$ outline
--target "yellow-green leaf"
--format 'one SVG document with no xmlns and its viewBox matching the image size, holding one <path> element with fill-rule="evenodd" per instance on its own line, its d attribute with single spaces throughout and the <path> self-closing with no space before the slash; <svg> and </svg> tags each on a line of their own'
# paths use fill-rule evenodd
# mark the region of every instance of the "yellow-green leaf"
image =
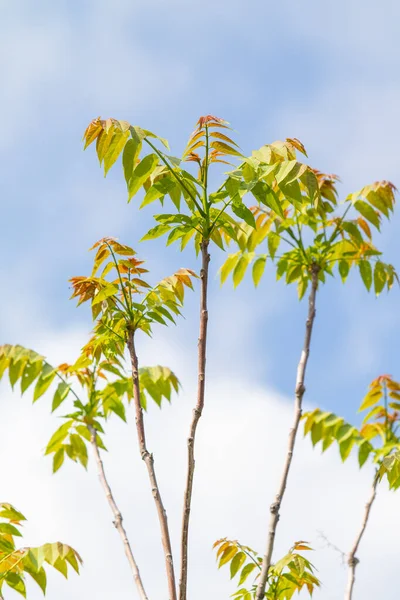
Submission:
<svg viewBox="0 0 400 600">
<path fill-rule="evenodd" d="M 131 139 L 127 141 L 123 153 L 122 159 L 124 172 L 124 177 L 128 185 L 137 162 L 141 149 L 142 145 L 142 141 L 136 136 Z"/>
<path fill-rule="evenodd" d="M 383 289 L 385 285 L 387 277 L 385 269 L 382 262 L 378 260 L 375 264 L 374 275 L 374 286 L 376 295 L 379 295 Z"/>
<path fill-rule="evenodd" d="M 256 259 L 253 265 L 252 275 L 253 277 L 254 285 L 257 287 L 259 283 L 264 272 L 267 258 L 265 254 Z"/>
<path fill-rule="evenodd" d="M 359 267 L 360 274 L 365 286 L 369 292 L 372 284 L 372 268 L 370 262 L 366 260 L 361 260 L 358 265 Z"/>
<path fill-rule="evenodd" d="M 132 198 L 139 190 L 145 182 L 150 176 L 157 166 L 159 159 L 156 154 L 149 154 L 143 158 L 135 168 L 129 181 L 128 188 L 128 203 Z"/>
<path fill-rule="evenodd" d="M 220 272 L 221 284 L 223 284 L 233 269 L 234 269 L 238 262 L 240 257 L 240 252 L 237 252 L 237 253 L 229 255 L 222 267 L 221 266 Z"/>
<path fill-rule="evenodd" d="M 233 274 L 233 278 L 234 288 L 236 288 L 242 280 L 244 276 L 248 266 L 251 262 L 255 253 L 244 253 L 240 258 L 234 269 Z"/>
</svg>

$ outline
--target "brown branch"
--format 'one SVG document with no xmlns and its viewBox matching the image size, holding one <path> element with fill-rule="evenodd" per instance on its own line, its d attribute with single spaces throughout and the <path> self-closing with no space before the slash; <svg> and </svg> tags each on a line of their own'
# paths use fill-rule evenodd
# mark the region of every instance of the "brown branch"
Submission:
<svg viewBox="0 0 400 600">
<path fill-rule="evenodd" d="M 206 353 L 208 317 L 207 299 L 208 277 L 210 256 L 208 252 L 209 241 L 204 239 L 201 245 L 202 259 L 202 266 L 200 275 L 201 281 L 200 314 L 200 323 L 198 345 L 198 383 L 197 400 L 196 405 L 193 411 L 193 417 L 190 426 L 189 436 L 187 441 L 188 457 L 188 462 L 186 482 L 184 497 L 184 504 L 182 524 L 181 549 L 181 568 L 179 590 L 179 600 L 186 600 L 187 596 L 188 552 L 188 546 L 189 526 L 195 465 L 194 450 L 196 429 L 204 407 L 205 385 Z"/>
<path fill-rule="evenodd" d="M 352 548 L 348 556 L 347 565 L 348 563 L 348 580 L 345 595 L 345 600 L 351 600 L 352 598 L 353 590 L 355 582 L 355 573 L 359 560 L 356 556 L 357 551 L 362 538 L 368 523 L 372 506 L 376 497 L 378 481 L 377 475 L 375 475 L 370 497 L 365 506 L 364 516 L 360 530 L 356 537 Z"/>
<path fill-rule="evenodd" d="M 133 575 L 139 594 L 141 600 L 148 600 L 148 598 L 143 585 L 138 566 L 133 555 L 126 531 L 123 525 L 123 518 L 119 509 L 114 499 L 112 491 L 106 477 L 103 462 L 101 458 L 96 438 L 96 431 L 90 424 L 88 427 L 91 435 L 90 439 L 98 469 L 98 476 L 115 519 L 113 523 L 119 534 L 124 545 L 125 552 L 132 571 Z"/>
<path fill-rule="evenodd" d="M 305 338 L 303 348 L 298 366 L 295 391 L 294 421 L 289 434 L 288 448 L 283 470 L 277 493 L 274 502 L 270 507 L 270 520 L 266 552 L 263 558 L 262 568 L 256 592 L 256 600 L 263 600 L 265 596 L 265 592 L 274 546 L 275 537 L 277 526 L 280 516 L 280 508 L 286 488 L 292 461 L 296 437 L 302 413 L 302 402 L 305 391 L 305 377 L 307 364 L 310 351 L 311 336 L 316 313 L 315 308 L 318 281 L 319 265 L 313 264 L 311 268 L 311 280 L 312 284 L 309 299 L 308 315 L 306 325 Z"/>
<path fill-rule="evenodd" d="M 161 497 L 159 488 L 155 472 L 153 455 L 147 450 L 142 405 L 141 407 L 138 359 L 135 348 L 134 339 L 134 332 L 129 332 L 127 343 L 131 359 L 134 402 L 136 417 L 136 425 L 139 448 L 142 459 L 146 465 L 153 495 L 155 502 L 161 529 L 161 537 L 165 560 L 169 593 L 169 600 L 177 600 L 173 558 L 167 516 Z"/>
</svg>

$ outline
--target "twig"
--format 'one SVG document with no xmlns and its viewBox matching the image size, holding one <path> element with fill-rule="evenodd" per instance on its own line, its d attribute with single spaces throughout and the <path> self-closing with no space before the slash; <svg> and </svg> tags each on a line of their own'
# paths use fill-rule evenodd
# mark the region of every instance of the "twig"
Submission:
<svg viewBox="0 0 400 600">
<path fill-rule="evenodd" d="M 128 335 L 127 343 L 131 359 L 134 402 L 136 417 L 136 425 L 140 454 L 147 468 L 153 495 L 157 510 L 161 531 L 161 537 L 164 553 L 169 593 L 169 600 L 177 600 L 173 558 L 167 516 L 161 497 L 159 488 L 155 472 L 153 455 L 147 450 L 143 414 L 143 410 L 141 405 L 139 375 L 138 359 L 135 348 L 134 339 L 134 334 L 131 330 Z"/>
<path fill-rule="evenodd" d="M 91 435 L 91 442 L 97 465 L 99 478 L 105 493 L 106 497 L 114 516 L 114 525 L 118 532 L 124 545 L 126 555 L 129 562 L 138 591 L 141 600 L 148 600 L 148 598 L 143 585 L 138 566 L 133 555 L 126 531 L 123 525 L 123 518 L 119 509 L 114 499 L 112 491 L 106 477 L 103 462 L 101 458 L 96 438 L 96 431 L 92 425 L 87 425 Z"/>
<path fill-rule="evenodd" d="M 344 565 L 346 560 L 346 553 L 339 548 L 339 547 L 332 543 L 322 531 L 318 531 L 318 534 L 321 539 L 325 542 L 325 546 L 337 552 L 341 557 L 341 564 Z"/>
<path fill-rule="evenodd" d="M 356 556 L 357 551 L 362 538 L 368 523 L 372 506 L 376 497 L 378 481 L 377 473 L 375 476 L 369 500 L 368 501 L 365 506 L 364 516 L 360 530 L 356 537 L 352 548 L 348 556 L 347 565 L 348 563 L 348 580 L 345 595 L 345 600 L 351 600 L 355 582 L 355 573 L 359 560 Z"/>
<path fill-rule="evenodd" d="M 319 268 L 317 264 L 311 265 L 311 280 L 312 284 L 309 299 L 309 305 L 304 344 L 297 370 L 296 386 L 295 391 L 295 400 L 294 421 L 289 435 L 288 448 L 281 479 L 275 501 L 270 507 L 270 520 L 266 552 L 263 558 L 262 568 L 256 592 L 256 600 L 264 600 L 265 594 L 265 590 L 273 552 L 276 530 L 280 515 L 280 508 L 286 488 L 290 469 L 292 461 L 296 437 L 302 412 L 302 402 L 305 391 L 305 377 L 307 364 L 309 355 L 312 332 L 316 312 L 315 307 Z"/>
<path fill-rule="evenodd" d="M 186 482 L 184 497 L 184 504 L 182 524 L 181 551 L 181 568 L 179 590 L 179 600 L 186 600 L 187 594 L 188 550 L 188 544 L 189 526 L 195 465 L 194 450 L 196 429 L 204 407 L 205 385 L 206 351 L 208 316 L 207 295 L 209 266 L 210 256 L 208 252 L 209 241 L 205 240 L 201 243 L 202 261 L 202 266 L 200 275 L 201 281 L 200 314 L 200 327 L 198 343 L 198 381 L 197 402 L 193 412 L 193 416 L 187 441 L 188 455 L 188 462 Z"/>
</svg>

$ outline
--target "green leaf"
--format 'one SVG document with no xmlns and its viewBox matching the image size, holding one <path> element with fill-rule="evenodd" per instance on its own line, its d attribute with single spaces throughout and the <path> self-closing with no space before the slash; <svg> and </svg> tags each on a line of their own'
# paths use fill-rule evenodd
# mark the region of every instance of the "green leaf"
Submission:
<svg viewBox="0 0 400 600">
<path fill-rule="evenodd" d="M 218 565 L 218 568 L 220 568 L 225 564 L 230 561 L 233 557 L 238 551 L 237 547 L 233 545 L 227 547 L 222 554 Z"/>
<path fill-rule="evenodd" d="M 277 265 L 277 273 L 276 277 L 278 281 L 283 275 L 286 271 L 288 266 L 288 261 L 284 259 L 280 259 Z"/>
<path fill-rule="evenodd" d="M 358 459 L 360 468 L 364 465 L 368 457 L 372 450 L 372 448 L 371 444 L 367 441 L 365 441 L 359 446 Z"/>
<path fill-rule="evenodd" d="M 45 364 L 43 368 L 42 372 L 36 384 L 34 391 L 33 402 L 36 402 L 47 390 L 50 386 L 56 375 L 56 371 L 49 364 Z"/>
<path fill-rule="evenodd" d="M 74 450 L 76 455 L 81 463 L 86 469 L 88 460 L 88 454 L 86 445 L 82 438 L 78 435 L 73 433 L 70 437 L 71 444 Z"/>
<path fill-rule="evenodd" d="M 308 286 L 309 280 L 307 277 L 301 277 L 303 278 L 299 279 L 297 288 L 299 301 L 300 300 L 301 300 L 304 296 Z"/>
<path fill-rule="evenodd" d="M 53 459 L 53 473 L 56 473 L 60 468 L 64 462 L 65 453 L 63 447 L 60 447 L 55 453 Z"/>
<path fill-rule="evenodd" d="M 379 216 L 375 211 L 370 205 L 363 201 L 359 200 L 360 201 L 355 202 L 354 206 L 363 217 L 371 223 L 379 230 L 380 228 L 380 220 Z"/>
<path fill-rule="evenodd" d="M 238 194 L 233 201 L 231 205 L 232 210 L 234 214 L 245 221 L 249 225 L 255 229 L 255 219 L 253 214 L 247 207 L 244 203 L 239 200 Z"/>
<path fill-rule="evenodd" d="M 142 129 L 141 130 L 141 131 L 144 135 L 144 137 L 151 137 L 159 140 L 164 145 L 167 150 L 169 150 L 169 144 L 167 140 L 155 134 L 148 130 Z M 141 128 L 135 128 L 138 130 Z M 169 157 L 170 159 L 173 157 Z"/>
<path fill-rule="evenodd" d="M 171 229 L 171 226 L 167 224 L 160 224 L 149 230 L 146 235 L 142 237 L 140 241 L 143 241 L 155 239 L 162 236 L 163 235 Z"/>
<path fill-rule="evenodd" d="M 158 199 L 170 193 L 172 189 L 176 187 L 176 184 L 172 177 L 166 176 L 161 179 L 153 184 L 147 191 L 143 201 L 139 208 L 144 207 Z"/>
<path fill-rule="evenodd" d="M 292 265 L 287 271 L 286 279 L 286 283 L 289 284 L 295 281 L 301 276 L 302 272 L 302 266 L 303 265 L 300 264 L 296 265 Z"/>
<path fill-rule="evenodd" d="M 284 161 L 280 166 L 276 174 L 276 179 L 279 185 L 286 185 L 300 178 L 309 168 L 305 164 L 299 163 L 295 160 L 289 161 Z"/>
<path fill-rule="evenodd" d="M 359 267 L 360 274 L 365 286 L 369 292 L 372 284 L 372 268 L 370 262 L 366 260 L 361 260 L 358 265 Z"/>
<path fill-rule="evenodd" d="M 222 267 L 221 266 L 220 272 L 221 284 L 223 284 L 224 283 L 231 272 L 235 267 L 237 264 L 242 253 L 238 252 L 237 253 L 229 255 Z"/>
<path fill-rule="evenodd" d="M 268 238 L 268 247 L 271 258 L 273 259 L 279 246 L 281 239 L 279 235 L 275 232 L 273 232 L 273 231 L 269 233 Z"/>
<path fill-rule="evenodd" d="M 240 578 L 238 585 L 239 586 L 243 584 L 248 577 L 253 571 L 256 567 L 256 564 L 252 562 L 244 566 L 241 573 Z"/>
<path fill-rule="evenodd" d="M 109 283 L 97 293 L 92 301 L 92 306 L 94 306 L 102 302 L 108 298 L 118 293 L 119 289 L 116 285 Z"/>
<path fill-rule="evenodd" d="M 252 193 L 258 201 L 270 208 L 276 213 L 283 218 L 284 215 L 280 200 L 270 186 L 269 187 L 266 183 L 259 181 L 251 190 Z"/>
<path fill-rule="evenodd" d="M 22 374 L 27 361 L 26 357 L 19 360 L 12 360 L 9 367 L 9 379 L 12 389 L 13 389 L 16 382 L 21 376 Z"/>
<path fill-rule="evenodd" d="M 234 557 L 231 562 L 230 569 L 230 578 L 232 579 L 237 573 L 245 561 L 246 559 L 246 555 L 244 552 L 240 551 Z"/>
<path fill-rule="evenodd" d="M 350 454 L 355 441 L 354 437 L 348 437 L 350 438 L 344 440 L 343 442 L 339 443 L 339 447 L 340 455 L 342 459 L 343 462 L 348 458 Z"/>
<path fill-rule="evenodd" d="M 386 282 L 387 277 L 385 269 L 383 264 L 380 260 L 375 263 L 374 276 L 374 284 L 375 292 L 377 296 L 380 294 L 384 287 Z"/>
<path fill-rule="evenodd" d="M 383 392 L 381 387 L 370 390 L 365 397 L 359 409 L 359 411 L 361 411 L 365 410 L 374 406 L 379 402 L 383 395 Z"/>
<path fill-rule="evenodd" d="M 339 263 L 338 270 L 339 268 L 339 273 L 341 277 L 343 284 L 346 280 L 350 269 L 349 262 L 345 260 L 341 260 Z"/>
<path fill-rule="evenodd" d="M 14 536 L 18 536 L 21 537 L 22 535 L 18 529 L 13 525 L 9 523 L 1 523 L 0 521 L 0 534 L 3 533 Z"/>
<path fill-rule="evenodd" d="M 59 427 L 53 435 L 50 440 L 47 446 L 45 453 L 47 455 L 57 450 L 60 445 L 65 439 L 68 435 L 73 422 L 71 419 Z"/>
<path fill-rule="evenodd" d="M 120 130 L 116 130 L 106 154 L 104 157 L 104 171 L 105 177 L 109 170 L 117 160 L 129 136 L 129 131 L 121 132 Z"/>
<path fill-rule="evenodd" d="M 143 158 L 135 168 L 129 181 L 128 188 L 128 203 L 142 186 L 152 173 L 158 165 L 159 159 L 156 154 L 149 154 Z"/>
<path fill-rule="evenodd" d="M 253 277 L 254 285 L 257 287 L 259 283 L 264 272 L 267 258 L 265 254 L 256 259 L 253 265 L 252 275 Z"/>
<path fill-rule="evenodd" d="M 242 255 L 240 259 L 236 265 L 233 272 L 233 278 L 234 288 L 236 288 L 242 280 L 249 264 L 253 260 L 254 253 L 247 253 Z"/>
<path fill-rule="evenodd" d="M 128 185 L 137 162 L 140 152 L 142 148 L 142 140 L 137 136 L 132 136 L 132 139 L 127 141 L 125 145 L 124 151 L 122 155 L 122 163 L 124 168 L 124 172 L 125 180 Z"/>
<path fill-rule="evenodd" d="M 14 572 L 9 572 L 6 576 L 5 578 L 7 585 L 19 593 L 24 597 L 26 598 L 26 589 L 25 584 L 21 576 Z"/>
<path fill-rule="evenodd" d="M 25 570 L 39 586 L 44 594 L 46 592 L 47 580 L 45 569 L 41 568 L 38 571 L 25 567 Z"/>
<path fill-rule="evenodd" d="M 25 521 L 26 519 L 23 514 L 16 510 L 11 504 L 7 503 L 0 503 L 0 518 L 7 519 L 14 522 L 18 522 Z"/>
<path fill-rule="evenodd" d="M 61 382 L 58 386 L 53 398 L 52 407 L 52 412 L 57 409 L 60 405 L 66 398 L 71 388 L 67 383 L 63 382 Z"/>
</svg>

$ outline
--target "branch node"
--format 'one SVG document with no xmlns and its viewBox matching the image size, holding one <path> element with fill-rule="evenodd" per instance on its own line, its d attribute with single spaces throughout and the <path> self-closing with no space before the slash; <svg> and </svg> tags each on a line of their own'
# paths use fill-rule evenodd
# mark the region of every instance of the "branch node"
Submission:
<svg viewBox="0 0 400 600">
<path fill-rule="evenodd" d="M 353 556 L 351 557 L 349 557 L 348 562 L 349 567 L 353 568 L 357 566 L 358 565 L 360 561 L 357 557 Z"/>
<path fill-rule="evenodd" d="M 270 512 L 275 515 L 276 515 L 279 513 L 280 503 L 279 501 L 275 501 L 275 502 L 271 504 L 270 508 Z"/>
</svg>

